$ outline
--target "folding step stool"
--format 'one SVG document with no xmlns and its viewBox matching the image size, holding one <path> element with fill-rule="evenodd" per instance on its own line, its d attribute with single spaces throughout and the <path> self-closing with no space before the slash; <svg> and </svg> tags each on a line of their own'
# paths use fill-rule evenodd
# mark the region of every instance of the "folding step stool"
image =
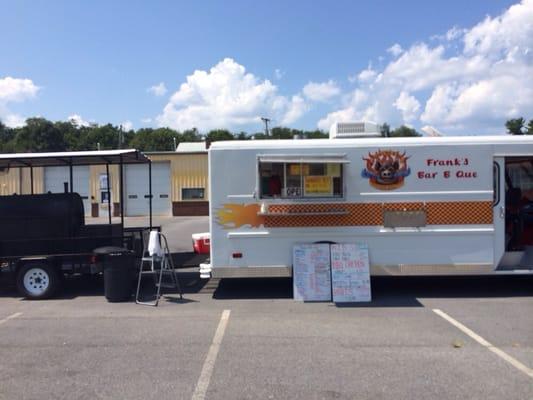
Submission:
<svg viewBox="0 0 533 400">
<path fill-rule="evenodd" d="M 136 303 L 142 305 L 157 306 L 161 295 L 161 287 L 177 289 L 180 295 L 180 299 L 183 299 L 183 295 L 176 271 L 169 249 L 166 237 L 158 231 L 150 231 L 150 236 L 147 247 L 143 252 L 143 256 L 141 260 L 139 271 L 136 295 Z M 142 275 L 152 275 L 156 289 L 156 295 L 155 300 L 151 302 L 141 301 L 140 296 Z M 150 269 L 145 271 L 144 268 L 146 264 L 150 264 Z M 163 282 L 163 276 L 168 277 L 167 282 Z"/>
</svg>

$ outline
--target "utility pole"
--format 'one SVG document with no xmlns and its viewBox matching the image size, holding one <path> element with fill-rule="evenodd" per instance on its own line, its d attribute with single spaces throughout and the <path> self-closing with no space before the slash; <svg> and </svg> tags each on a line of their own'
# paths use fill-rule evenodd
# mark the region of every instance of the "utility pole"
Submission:
<svg viewBox="0 0 533 400">
<path fill-rule="evenodd" d="M 123 124 L 119 125 L 119 131 L 118 144 L 118 148 L 121 149 L 122 147 L 122 143 L 123 139 L 122 135 L 123 135 L 122 129 L 123 129 L 122 125 Z"/>
<path fill-rule="evenodd" d="M 270 119 L 265 117 L 261 117 L 261 119 L 265 124 L 265 134 L 267 138 L 269 135 L 268 123 L 271 121 Z"/>
</svg>

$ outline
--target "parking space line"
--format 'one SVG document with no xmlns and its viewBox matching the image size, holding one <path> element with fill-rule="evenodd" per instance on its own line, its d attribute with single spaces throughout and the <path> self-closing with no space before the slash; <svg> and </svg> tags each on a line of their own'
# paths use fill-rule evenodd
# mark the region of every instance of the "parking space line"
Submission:
<svg viewBox="0 0 533 400">
<path fill-rule="evenodd" d="M 511 356 L 506 353 L 483 338 L 461 323 L 439 309 L 432 309 L 435 313 L 453 325 L 473 339 L 481 345 L 489 350 L 519 370 L 527 375 L 531 378 L 533 378 L 533 370 Z"/>
<path fill-rule="evenodd" d="M 212 342 L 202 368 L 201 373 L 194 392 L 192 396 L 192 400 L 204 400 L 206 396 L 207 391 L 221 343 L 227 326 L 230 314 L 230 310 L 224 310 L 222 314 Z"/>
<path fill-rule="evenodd" d="M 5 318 L 0 320 L 0 326 L 9 320 L 16 318 L 22 315 L 22 313 L 20 312 L 19 312 L 12 314 Z"/>
</svg>

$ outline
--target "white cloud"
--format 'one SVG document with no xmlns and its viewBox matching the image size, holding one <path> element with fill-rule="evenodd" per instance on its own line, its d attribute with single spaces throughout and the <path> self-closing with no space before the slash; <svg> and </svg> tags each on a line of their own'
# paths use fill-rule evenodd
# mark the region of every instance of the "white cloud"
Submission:
<svg viewBox="0 0 533 400">
<path fill-rule="evenodd" d="M 426 103 L 425 109 L 421 117 L 421 121 L 426 122 L 438 123 L 443 121 L 450 112 L 453 105 L 453 98 L 457 92 L 457 89 L 451 84 L 441 84 L 435 88 Z"/>
<path fill-rule="evenodd" d="M 372 81 L 376 78 L 377 74 L 377 73 L 370 65 L 367 69 L 363 70 L 358 74 L 357 79 L 359 81 L 362 83 L 367 83 Z M 353 84 L 356 81 L 352 81 Z"/>
<path fill-rule="evenodd" d="M 399 56 L 404 50 L 403 51 L 402 47 L 397 43 L 387 49 L 387 52 L 391 54 L 395 57 Z"/>
<path fill-rule="evenodd" d="M 431 48 L 427 44 L 421 43 L 413 46 L 406 51 L 396 60 L 388 64 L 384 70 L 383 75 L 386 83 L 390 85 L 400 85 L 409 90 L 421 90 L 430 88 L 439 83 L 455 79 L 463 79 L 470 76 L 481 75 L 488 68 L 488 64 L 477 58 L 467 59 L 460 57 L 445 57 L 445 47 L 441 45 Z"/>
<path fill-rule="evenodd" d="M 519 48 L 525 57 L 531 62 L 532 58 L 531 53 L 533 49 L 533 0 L 523 0 L 521 3 L 511 6 L 506 12 L 499 16 L 494 18 L 487 16 L 484 21 L 478 24 L 464 35 L 464 54 L 482 54 L 492 59 L 501 58 L 510 51 L 514 51 L 515 47 Z"/>
<path fill-rule="evenodd" d="M 72 122 L 75 125 L 79 127 L 86 126 L 90 126 L 90 122 L 89 122 L 85 120 L 78 114 L 73 114 L 69 116 L 68 116 L 67 120 Z"/>
<path fill-rule="evenodd" d="M 418 112 L 420 108 L 420 104 L 418 100 L 407 92 L 406 91 L 402 91 L 394 103 L 395 107 L 402 112 L 403 119 L 405 122 L 409 122 L 414 121 L 417 117 Z"/>
<path fill-rule="evenodd" d="M 152 123 L 153 119 L 149 117 L 145 118 L 143 118 L 141 119 L 141 123 L 145 124 L 149 124 Z"/>
<path fill-rule="evenodd" d="M 361 119 L 372 116 L 378 123 L 387 122 L 393 126 L 410 123 L 416 125 L 429 124 L 453 133 L 492 133 L 504 130 L 505 119 L 521 116 L 528 118 L 533 108 L 533 0 L 524 0 L 496 17 L 487 17 L 476 25 L 468 29 L 453 27 L 443 36 L 439 37 L 442 42 L 433 46 L 423 42 L 414 44 L 404 50 L 398 45 L 387 50 L 396 57 L 381 69 L 372 69 L 373 73 L 362 71 L 358 83 L 351 96 L 343 96 L 343 101 L 337 111 L 333 111 L 318 122 L 323 129 L 337 118 Z"/>
<path fill-rule="evenodd" d="M 461 29 L 455 26 L 453 27 L 447 31 L 445 36 L 446 40 L 451 41 L 455 40 L 462 36 L 466 31 L 465 29 Z"/>
<path fill-rule="evenodd" d="M 206 130 L 223 127 L 229 129 L 251 124 L 260 124 L 260 116 L 267 116 L 275 121 L 294 122 L 306 109 L 304 100 L 299 96 L 294 96 L 290 99 L 278 94 L 278 88 L 268 80 L 261 80 L 231 58 L 226 58 L 207 71 L 197 70 L 186 78 L 186 82 L 182 83 L 178 91 L 173 94 L 157 120 L 158 126 L 167 126 L 180 130 L 189 129 L 195 127 L 201 130 Z"/>
<path fill-rule="evenodd" d="M 452 28 L 448 30 L 445 34 L 437 34 L 430 37 L 431 40 L 435 40 L 443 42 L 451 42 L 455 41 L 465 34 L 468 30 L 467 29 L 463 29 L 456 26 L 453 26 Z"/>
<path fill-rule="evenodd" d="M 352 107 L 346 107 L 346 108 L 330 113 L 324 118 L 320 119 L 318 123 L 318 128 L 323 130 L 328 131 L 332 125 L 336 122 L 346 122 L 355 121 L 359 120 L 359 115 L 356 109 Z"/>
<path fill-rule="evenodd" d="M 164 83 L 165 82 L 160 82 L 159 84 L 151 86 L 151 87 L 147 89 L 148 92 L 158 97 L 163 96 L 167 93 L 167 89 Z"/>
<path fill-rule="evenodd" d="M 294 95 L 288 105 L 287 110 L 281 122 L 282 125 L 290 125 L 296 121 L 309 110 L 309 108 L 305 101 L 302 97 L 298 95 Z"/>
<path fill-rule="evenodd" d="M 134 127 L 132 122 L 128 120 L 124 121 L 119 125 L 121 125 L 123 130 L 125 131 L 129 131 L 133 129 Z"/>
<path fill-rule="evenodd" d="M 11 113 L 7 114 L 7 113 L 0 117 L 0 119 L 5 125 L 11 128 L 14 128 L 23 126 L 26 124 L 25 119 L 23 116 L 16 114 Z"/>
<path fill-rule="evenodd" d="M 330 81 L 320 83 L 310 82 L 304 86 L 303 90 L 303 94 L 309 99 L 313 101 L 322 102 L 327 101 L 336 96 L 340 94 L 340 89 L 335 81 L 329 80 Z"/>
<path fill-rule="evenodd" d="M 285 72 L 280 69 L 275 69 L 274 74 L 275 78 L 278 80 L 282 79 L 284 77 L 285 73 Z"/>
<path fill-rule="evenodd" d="M 342 109 L 329 114 L 318 122 L 318 129 L 328 130 L 334 122 L 367 121 L 375 121 L 379 120 L 377 113 L 379 104 L 373 103 L 370 95 L 365 91 L 357 89 L 351 93 L 351 95 L 346 97 L 346 106 Z"/>
<path fill-rule="evenodd" d="M 480 127 L 500 125 L 503 130 L 503 122 L 507 119 L 521 115 L 529 115 L 527 111 L 533 109 L 533 83 L 524 85 L 524 76 L 533 76 L 533 67 L 528 67 L 522 72 L 529 75 L 513 74 L 506 74 L 490 76 L 486 79 L 480 80 L 468 85 L 446 84 L 436 87 L 427 102 L 424 112 L 421 117 L 421 121 L 444 126 L 463 125 L 471 122 Z"/>
<path fill-rule="evenodd" d="M 9 77 L 4 78 L 0 79 L 0 103 L 19 102 L 27 100 L 35 97 L 40 88 L 34 84 L 32 80 L 28 79 L 21 79 Z"/>
<path fill-rule="evenodd" d="M 8 107 L 10 103 L 23 102 L 35 98 L 40 88 L 29 79 L 22 79 L 10 77 L 0 78 L 0 120 L 2 120 L 5 125 L 12 127 L 24 126 L 25 122 L 25 118 L 22 116 L 11 112 Z"/>
</svg>

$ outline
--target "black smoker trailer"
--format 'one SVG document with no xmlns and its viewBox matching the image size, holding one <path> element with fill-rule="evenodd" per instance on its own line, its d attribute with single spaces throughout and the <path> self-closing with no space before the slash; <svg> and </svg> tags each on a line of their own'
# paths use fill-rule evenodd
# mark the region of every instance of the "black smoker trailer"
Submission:
<svg viewBox="0 0 533 400">
<path fill-rule="evenodd" d="M 0 168 L 30 168 L 31 194 L 0 196 L 0 271 L 8 270 L 13 273 L 18 289 L 24 297 L 35 299 L 50 298 L 57 290 L 64 274 L 94 274 L 103 272 L 101 264 L 94 254 L 94 249 L 107 246 L 123 247 L 133 251 L 138 258 L 142 257 L 144 242 L 150 230 L 155 229 L 152 225 L 152 196 L 151 161 L 142 152 L 135 150 L 109 150 L 99 151 L 48 153 L 8 154 L 0 155 Z M 75 190 L 76 183 L 73 179 L 73 166 L 106 165 L 107 182 L 111 182 L 109 178 L 109 165 L 118 165 L 119 175 L 120 213 L 120 223 L 112 223 L 110 190 L 107 184 L 108 214 L 108 224 L 85 224 L 85 216 L 82 198 Z M 146 163 L 148 167 L 148 197 L 149 226 L 124 228 L 124 164 L 139 164 Z M 34 194 L 33 167 L 65 166 L 69 168 L 69 182 L 65 182 L 65 193 Z"/>
</svg>

